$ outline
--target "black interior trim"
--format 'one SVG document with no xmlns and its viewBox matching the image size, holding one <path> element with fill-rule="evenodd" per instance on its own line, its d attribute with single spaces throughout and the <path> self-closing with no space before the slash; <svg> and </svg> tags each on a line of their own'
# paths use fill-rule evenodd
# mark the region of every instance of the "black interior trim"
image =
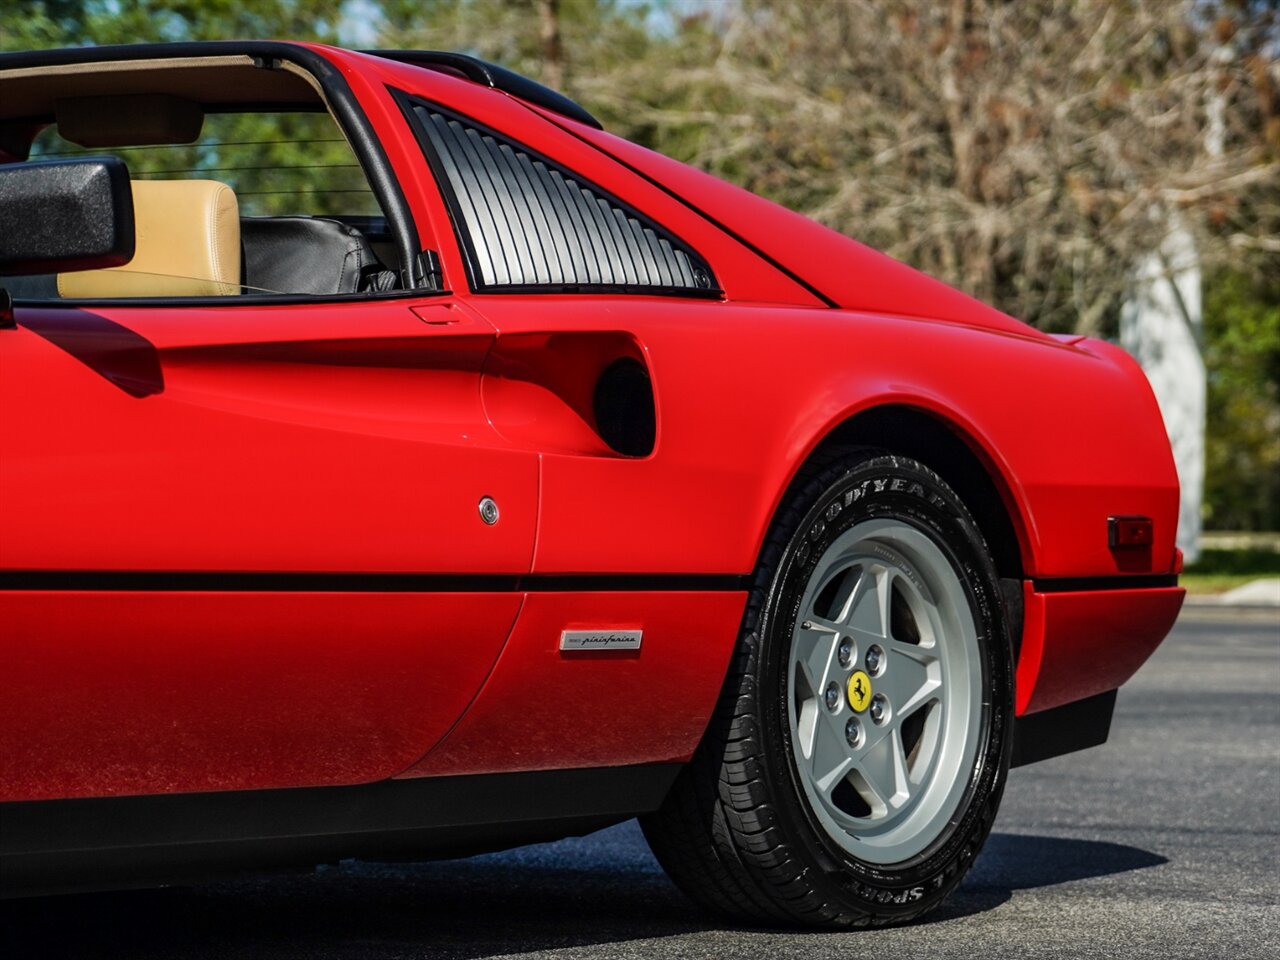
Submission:
<svg viewBox="0 0 1280 960">
<path fill-rule="evenodd" d="M 394 780 L 349 786 L 18 802 L 0 805 L 0 897 L 118 886 L 134 886 L 243 868 L 268 869 L 310 865 L 350 858 L 400 860 L 450 857 L 585 833 L 657 809 L 681 768 L 680 763 Z"/>
<path fill-rule="evenodd" d="M 1095 696 L 1014 719 L 1012 767 L 1020 766 L 1103 744 L 1108 739 L 1117 693 L 1115 689 Z"/>
<path fill-rule="evenodd" d="M 0 571 L 0 590 L 63 591 L 224 592 L 514 592 L 639 592 L 739 591 L 749 589 L 749 575 L 704 574 L 509 574 L 313 573 L 118 571 Z"/>
<path fill-rule="evenodd" d="M 1056 578 L 1036 578 L 1032 580 L 1033 589 L 1039 593 L 1085 592 L 1119 590 L 1169 588 L 1178 586 L 1177 574 L 1156 574 L 1154 575 L 1127 575 L 1088 577 Z"/>
</svg>

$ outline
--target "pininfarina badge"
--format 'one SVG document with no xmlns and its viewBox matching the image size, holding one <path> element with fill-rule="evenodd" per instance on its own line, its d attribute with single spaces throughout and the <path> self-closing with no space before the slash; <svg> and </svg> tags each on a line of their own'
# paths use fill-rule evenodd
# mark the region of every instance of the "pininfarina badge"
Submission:
<svg viewBox="0 0 1280 960">
<path fill-rule="evenodd" d="M 561 632 L 560 651 L 619 650 L 640 650 L 643 631 L 638 629 L 632 630 L 565 630 Z"/>
</svg>

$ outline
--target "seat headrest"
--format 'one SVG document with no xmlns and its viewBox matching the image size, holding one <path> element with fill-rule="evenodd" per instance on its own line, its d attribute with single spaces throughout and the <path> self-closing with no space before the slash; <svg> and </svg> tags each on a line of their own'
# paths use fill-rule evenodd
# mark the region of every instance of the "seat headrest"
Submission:
<svg viewBox="0 0 1280 960">
<path fill-rule="evenodd" d="M 367 269 L 379 263 L 371 247 L 360 231 L 339 221 L 323 218 L 285 216 L 264 218 L 243 218 L 240 225 L 244 251 L 245 284 L 255 293 L 260 289 L 277 292 L 323 295 L 354 293 L 360 290 Z"/>
<path fill-rule="evenodd" d="M 133 181 L 132 186 L 136 241 L 134 258 L 123 267 L 59 274 L 57 280 L 59 295 L 65 298 L 173 297 L 238 294 L 241 284 L 240 226 L 238 204 L 234 191 L 224 183 L 206 180 Z"/>
</svg>

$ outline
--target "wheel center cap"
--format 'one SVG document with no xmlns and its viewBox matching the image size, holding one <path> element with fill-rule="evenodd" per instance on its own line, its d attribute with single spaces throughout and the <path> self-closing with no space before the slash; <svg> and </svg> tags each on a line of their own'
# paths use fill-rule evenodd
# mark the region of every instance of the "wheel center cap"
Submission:
<svg viewBox="0 0 1280 960">
<path fill-rule="evenodd" d="M 871 702 L 873 695 L 871 680 L 868 674 L 863 671 L 855 671 L 849 678 L 847 685 L 847 695 L 850 706 L 856 712 L 860 713 L 866 710 Z"/>
</svg>

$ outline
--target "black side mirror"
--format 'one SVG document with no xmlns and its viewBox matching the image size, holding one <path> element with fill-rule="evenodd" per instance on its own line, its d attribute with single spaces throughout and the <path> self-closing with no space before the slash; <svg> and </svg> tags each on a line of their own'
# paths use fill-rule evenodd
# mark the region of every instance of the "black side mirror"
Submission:
<svg viewBox="0 0 1280 960">
<path fill-rule="evenodd" d="M 0 287 L 5 276 L 67 272 L 120 266 L 132 260 L 135 248 L 134 211 L 127 165 L 113 156 L 81 159 L 55 159 L 0 165 Z"/>
</svg>

